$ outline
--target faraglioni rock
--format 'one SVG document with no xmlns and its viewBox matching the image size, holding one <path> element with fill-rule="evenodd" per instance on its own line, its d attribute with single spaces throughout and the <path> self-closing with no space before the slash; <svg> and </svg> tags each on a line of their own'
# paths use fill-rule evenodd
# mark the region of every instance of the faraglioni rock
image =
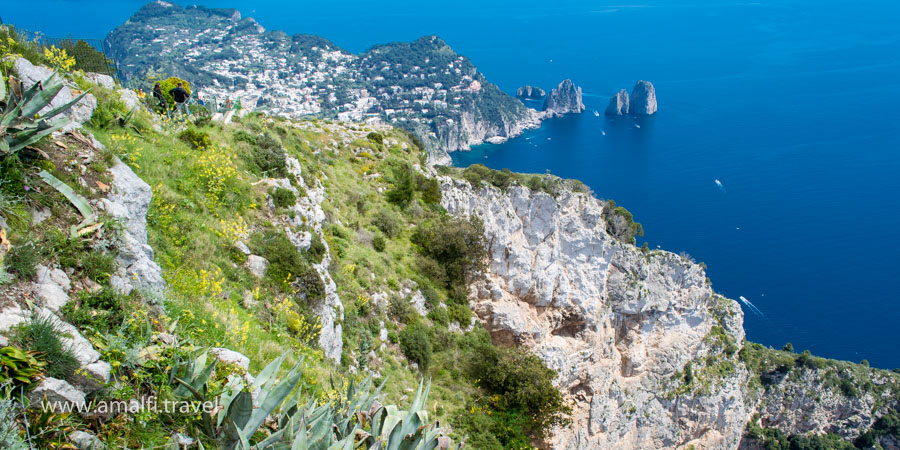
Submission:
<svg viewBox="0 0 900 450">
<path fill-rule="evenodd" d="M 637 115 L 650 115 L 657 112 L 657 102 L 655 93 L 655 89 L 652 83 L 648 81 L 639 80 L 635 85 L 632 91 L 631 98 L 631 113 Z"/>
<path fill-rule="evenodd" d="M 611 97 L 607 108 L 605 112 L 606 115 L 611 115 L 615 116 L 620 115 L 625 115 L 629 114 L 630 110 L 629 97 L 628 93 L 625 89 L 621 89 L 618 93 Z"/>
<path fill-rule="evenodd" d="M 582 89 L 574 84 L 571 79 L 565 79 L 554 89 L 547 95 L 544 105 L 543 110 L 552 116 L 559 116 L 570 113 L 580 113 L 584 111 L 585 107 L 582 101 Z"/>
<path fill-rule="evenodd" d="M 525 99 L 536 100 L 544 98 L 546 94 L 544 90 L 539 87 L 529 85 L 525 85 L 517 89 L 516 96 L 521 99 Z"/>
</svg>

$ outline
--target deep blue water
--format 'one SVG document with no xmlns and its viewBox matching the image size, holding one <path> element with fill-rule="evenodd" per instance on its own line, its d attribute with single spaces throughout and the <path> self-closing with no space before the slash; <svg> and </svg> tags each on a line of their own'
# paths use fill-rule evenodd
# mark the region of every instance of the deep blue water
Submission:
<svg viewBox="0 0 900 450">
<path fill-rule="evenodd" d="M 508 93 L 525 83 L 550 88 L 567 76 L 584 87 L 587 113 L 546 122 L 541 128 L 502 145 L 487 145 L 454 156 L 457 165 L 476 163 L 518 171 L 551 173 L 585 181 L 601 197 L 614 199 L 643 223 L 650 246 L 688 253 L 707 264 L 715 288 L 729 297 L 745 296 L 763 311 L 765 319 L 745 310 L 748 339 L 779 347 L 786 342 L 823 356 L 856 361 L 866 359 L 878 367 L 900 367 L 897 339 L 900 311 L 893 284 L 900 279 L 900 112 L 900 1 L 766 0 L 755 2 L 652 0 L 629 6 L 584 2 L 496 2 L 487 6 L 475 1 L 316 2 L 205 1 L 206 6 L 236 7 L 268 28 L 323 35 L 350 51 L 359 52 L 374 44 L 438 34 Z M 55 36 L 102 37 L 144 3 L 133 1 L 6 1 L 0 10 L 3 20 Z M 658 115 L 640 120 L 638 129 L 630 119 L 607 120 L 591 113 L 605 108 L 608 96 L 622 87 L 630 90 L 638 78 L 654 81 L 661 107 Z M 720 178 L 724 192 L 713 183 Z"/>
</svg>

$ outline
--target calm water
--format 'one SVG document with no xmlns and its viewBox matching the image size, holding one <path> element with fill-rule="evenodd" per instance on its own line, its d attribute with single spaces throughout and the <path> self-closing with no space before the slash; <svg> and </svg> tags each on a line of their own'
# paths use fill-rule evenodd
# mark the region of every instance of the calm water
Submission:
<svg viewBox="0 0 900 450">
<path fill-rule="evenodd" d="M 900 145 L 897 105 L 900 101 L 900 3 L 892 0 L 866 2 L 769 0 L 750 2 L 652 0 L 638 5 L 605 5 L 594 2 L 496 2 L 486 7 L 475 1 L 330 2 L 206 1 L 207 6 L 236 7 L 270 29 L 323 35 L 350 51 L 359 52 L 376 43 L 412 39 L 425 34 L 438 34 L 508 93 L 525 83 L 549 88 L 569 76 L 585 89 L 586 114 L 549 121 L 540 129 L 502 145 L 483 146 L 454 156 L 457 165 L 477 163 L 519 171 L 552 173 L 585 181 L 600 197 L 611 198 L 631 210 L 644 227 L 650 245 L 688 253 L 707 264 L 715 288 L 733 299 L 743 295 L 763 311 L 765 318 L 746 313 L 748 339 L 779 347 L 786 342 L 824 356 L 857 361 L 867 358 L 875 367 L 900 367 L 900 352 L 896 347 L 900 310 L 893 285 L 900 277 Z M 143 3 L 127 1 L 44 1 L 39 14 L 33 12 L 36 2 L 6 1 L 0 10 L 3 20 L 58 36 L 102 37 Z M 660 113 L 636 123 L 629 119 L 608 120 L 591 112 L 604 110 L 608 96 L 620 88 L 630 89 L 638 78 L 656 84 Z M 92 20 L 70 20 L 77 13 Z"/>
</svg>

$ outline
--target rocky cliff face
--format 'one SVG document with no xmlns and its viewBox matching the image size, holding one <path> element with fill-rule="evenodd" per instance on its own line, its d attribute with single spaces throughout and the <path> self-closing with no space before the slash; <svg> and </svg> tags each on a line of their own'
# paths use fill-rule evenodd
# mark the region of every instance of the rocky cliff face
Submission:
<svg viewBox="0 0 900 450">
<path fill-rule="evenodd" d="M 655 93 L 655 89 L 652 83 L 648 81 L 639 80 L 635 85 L 632 91 L 631 98 L 631 113 L 639 115 L 650 115 L 657 112 L 657 102 Z"/>
<path fill-rule="evenodd" d="M 539 87 L 528 85 L 521 87 L 517 89 L 516 96 L 521 99 L 528 99 L 535 100 L 544 98 L 546 94 L 544 90 Z"/>
<path fill-rule="evenodd" d="M 551 116 L 559 116 L 570 113 L 580 113 L 584 111 L 585 107 L 582 101 L 582 91 L 581 87 L 576 87 L 570 78 L 561 82 L 558 87 L 553 89 L 546 97 L 543 108 L 544 112 Z"/>
<path fill-rule="evenodd" d="M 604 203 L 587 195 L 564 191 L 556 198 L 515 185 L 505 193 L 493 188 L 473 188 L 465 181 L 442 178 L 443 204 L 453 216 L 479 216 L 484 222 L 492 259 L 488 273 L 470 294 L 473 307 L 497 343 L 528 346 L 558 372 L 557 386 L 574 402 L 573 426 L 553 432 L 546 445 L 559 449 L 632 448 L 673 448 L 691 444 L 701 448 L 736 448 L 750 412 L 745 403 L 746 370 L 736 357 L 743 335 L 741 310 L 736 303 L 716 295 L 706 280 L 703 269 L 685 257 L 662 251 L 645 251 L 617 241 L 606 232 L 603 216 Z"/>
<path fill-rule="evenodd" d="M 612 96 L 605 112 L 606 115 L 614 116 L 627 115 L 630 111 L 630 105 L 628 93 L 624 88 Z"/>
</svg>

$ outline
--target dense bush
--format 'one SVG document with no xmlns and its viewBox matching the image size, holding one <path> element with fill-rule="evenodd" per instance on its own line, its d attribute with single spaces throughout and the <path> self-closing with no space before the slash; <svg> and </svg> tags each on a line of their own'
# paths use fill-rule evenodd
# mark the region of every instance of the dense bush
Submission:
<svg viewBox="0 0 900 450">
<path fill-rule="evenodd" d="M 789 436 L 777 428 L 764 428 L 759 425 L 759 415 L 755 414 L 748 423 L 746 431 L 746 436 L 760 447 L 769 450 L 848 450 L 857 448 L 852 444 L 843 440 L 840 436 L 833 434 L 816 435 L 812 433 L 804 435 L 797 435 Z M 867 448 L 871 446 L 859 447 L 860 448 Z"/>
<path fill-rule="evenodd" d="M 468 220 L 446 216 L 442 216 L 434 221 L 427 221 L 417 227 L 412 237 L 412 242 L 418 246 L 423 255 L 434 260 L 438 266 L 435 270 L 442 272 L 447 286 L 460 285 L 464 286 L 478 273 L 482 272 L 487 266 L 487 241 L 485 237 L 483 224 L 479 219 L 475 218 Z M 441 281 L 434 274 L 431 276 L 437 281 Z"/>
<path fill-rule="evenodd" d="M 373 216 L 371 224 L 383 232 L 385 236 L 392 239 L 398 236 L 402 229 L 403 224 L 398 216 L 390 209 L 381 209 Z"/>
<path fill-rule="evenodd" d="M 62 313 L 69 322 L 82 329 L 88 327 L 98 330 L 105 330 L 114 329 L 123 322 L 126 311 L 125 298 L 119 295 L 111 287 L 106 287 L 95 293 L 83 292 L 77 301 L 71 301 L 62 308 Z"/>
<path fill-rule="evenodd" d="M 288 208 L 292 206 L 296 203 L 296 196 L 293 191 L 280 187 L 276 187 L 271 194 L 275 207 L 280 208 Z"/>
<path fill-rule="evenodd" d="M 251 243 L 254 253 L 261 255 L 268 260 L 269 264 L 266 274 L 267 278 L 284 289 L 288 288 L 291 280 L 296 279 L 298 274 L 306 263 L 300 252 L 283 232 L 267 231 L 263 233 L 256 233 L 251 239 Z"/>
<path fill-rule="evenodd" d="M 427 328 L 419 322 L 406 326 L 400 333 L 399 337 L 401 350 L 408 359 L 418 364 L 423 371 L 426 370 L 431 362 L 433 351 Z"/>
<path fill-rule="evenodd" d="M 206 131 L 199 130 L 190 126 L 180 133 L 179 138 L 189 144 L 194 148 L 203 150 L 208 149 L 211 145 L 211 139 L 209 135 Z"/>
<path fill-rule="evenodd" d="M 391 182 L 394 187 L 385 194 L 387 200 L 401 208 L 405 208 L 412 200 L 414 196 L 416 187 L 412 170 L 409 166 L 394 168 Z"/>
<path fill-rule="evenodd" d="M 379 133 L 375 132 L 371 132 L 366 136 L 369 141 L 374 143 L 378 145 L 382 145 L 383 143 L 383 136 Z"/>
<path fill-rule="evenodd" d="M 635 243 L 635 236 L 644 236 L 644 232 L 640 223 L 634 222 L 632 214 L 628 210 L 623 207 L 618 207 L 614 201 L 609 200 L 604 207 L 603 212 L 603 217 L 606 223 L 607 232 L 620 241 L 628 243 Z"/>
<path fill-rule="evenodd" d="M 434 324 L 444 326 L 448 326 L 450 321 L 447 308 L 443 307 L 436 307 L 428 311 L 427 318 L 431 320 Z"/>
<path fill-rule="evenodd" d="M 529 431 L 540 432 L 554 426 L 566 424 L 571 410 L 561 393 L 551 382 L 557 377 L 555 372 L 547 367 L 539 357 L 521 348 L 509 349 L 482 344 L 474 353 L 467 370 L 470 378 L 478 380 L 478 386 L 499 397 L 494 406 L 502 410 L 519 412 L 530 420 L 527 426 Z"/>
<path fill-rule="evenodd" d="M 408 299 L 401 296 L 393 296 L 389 301 L 388 310 L 389 314 L 401 323 L 408 323 L 416 313 Z"/>
<path fill-rule="evenodd" d="M 468 306 L 464 304 L 452 304 L 448 306 L 447 311 L 449 321 L 459 323 L 460 326 L 464 328 L 470 324 L 472 316 L 472 312 Z"/>
<path fill-rule="evenodd" d="M 246 142 L 250 144 L 252 148 L 251 168 L 255 170 L 259 175 L 278 177 L 283 177 L 287 176 L 286 160 L 286 155 L 281 142 L 276 138 L 267 133 L 259 135 L 255 137 L 245 132 L 243 133 L 235 133 L 234 138 L 237 140 Z"/>
<path fill-rule="evenodd" d="M 175 106 L 175 101 L 173 97 L 170 93 L 171 90 L 176 88 L 179 83 L 181 83 L 184 90 L 186 90 L 189 94 L 192 93 L 190 83 L 182 79 L 175 77 L 170 77 L 166 79 L 159 81 L 163 96 L 170 108 Z"/>
<path fill-rule="evenodd" d="M 417 178 L 417 189 L 421 192 L 423 202 L 428 205 L 439 205 L 442 197 L 440 186 L 437 180 L 433 178 L 428 178 L 420 174 Z"/>
<path fill-rule="evenodd" d="M 385 250 L 386 246 L 386 242 L 383 236 L 379 234 L 374 237 L 372 241 L 372 245 L 375 250 L 379 252 L 383 252 Z"/>
</svg>

